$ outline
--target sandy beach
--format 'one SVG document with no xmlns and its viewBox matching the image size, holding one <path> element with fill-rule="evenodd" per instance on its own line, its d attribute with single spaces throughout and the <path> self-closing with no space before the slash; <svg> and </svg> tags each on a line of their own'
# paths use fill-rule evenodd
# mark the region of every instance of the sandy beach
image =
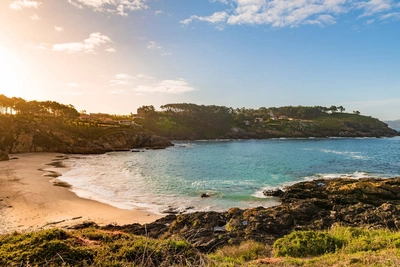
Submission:
<svg viewBox="0 0 400 267">
<path fill-rule="evenodd" d="M 63 165 L 63 159 L 69 156 L 57 153 L 28 153 L 26 154 L 20 154 L 10 155 L 10 158 L 16 158 L 9 161 L 0 162 L 0 233 L 7 233 L 15 231 L 21 232 L 53 227 L 67 227 L 87 221 L 93 221 L 99 225 L 116 224 L 120 225 L 136 223 L 142 224 L 152 222 L 162 216 L 141 210 L 125 210 L 116 208 L 112 206 L 95 201 L 81 198 L 69 190 L 67 184 L 59 183 L 57 177 L 69 169 Z"/>
</svg>

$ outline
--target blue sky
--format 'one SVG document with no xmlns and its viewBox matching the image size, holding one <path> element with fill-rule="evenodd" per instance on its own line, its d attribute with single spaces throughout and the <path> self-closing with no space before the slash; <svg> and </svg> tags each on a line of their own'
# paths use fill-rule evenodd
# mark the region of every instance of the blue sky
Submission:
<svg viewBox="0 0 400 267">
<path fill-rule="evenodd" d="M 149 0 L 3 0 L 0 4 L 0 92 L 8 96 L 19 96 L 29 100 L 54 100 L 66 104 L 72 104 L 79 110 L 117 114 L 129 114 L 142 105 L 153 105 L 157 108 L 162 104 L 183 102 L 210 105 L 222 105 L 237 108 L 243 107 L 252 108 L 292 105 L 344 106 L 349 113 L 357 109 L 363 114 L 386 120 L 400 119 L 400 1 L 386 0 L 358 1 L 348 0 Z"/>
</svg>

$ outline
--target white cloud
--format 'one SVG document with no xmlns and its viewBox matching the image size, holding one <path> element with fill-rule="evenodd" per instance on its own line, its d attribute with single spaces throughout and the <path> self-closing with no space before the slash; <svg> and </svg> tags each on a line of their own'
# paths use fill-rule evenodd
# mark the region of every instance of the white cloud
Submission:
<svg viewBox="0 0 400 267">
<path fill-rule="evenodd" d="M 305 24 L 312 24 L 321 26 L 334 24 L 340 15 L 349 12 L 356 12 L 360 13 L 359 18 L 380 14 L 381 17 L 396 18 L 394 9 L 400 8 L 400 3 L 392 0 L 366 0 L 362 1 L 348 0 L 250 0 L 210 0 L 210 2 L 219 2 L 230 5 L 225 10 L 214 13 L 208 16 L 203 16 L 193 15 L 180 22 L 186 25 L 196 20 L 208 22 L 214 24 L 218 24 L 217 30 L 222 30 L 226 24 L 231 25 L 249 24 L 250 25 L 269 25 L 273 27 L 293 27 Z"/>
<path fill-rule="evenodd" d="M 165 12 L 161 10 L 157 10 L 156 12 L 155 10 L 155 15 L 163 14 Z"/>
<path fill-rule="evenodd" d="M 53 51 L 64 52 L 72 54 L 73 53 L 95 53 L 95 49 L 103 44 L 107 43 L 111 43 L 112 41 L 110 38 L 98 32 L 96 33 L 92 33 L 88 39 L 87 39 L 82 42 L 73 42 L 69 43 L 57 44 L 53 45 Z"/>
<path fill-rule="evenodd" d="M 225 26 L 223 25 L 218 25 L 214 28 L 216 28 L 216 30 L 220 31 L 224 31 L 225 30 Z"/>
<path fill-rule="evenodd" d="M 40 18 L 37 14 L 33 14 L 33 15 L 29 17 L 34 21 L 41 19 Z"/>
<path fill-rule="evenodd" d="M 362 1 L 354 4 L 359 9 L 365 10 L 364 11 L 364 13 L 359 17 L 369 16 L 386 11 L 388 11 L 392 9 L 392 0 L 371 0 L 367 1 Z"/>
<path fill-rule="evenodd" d="M 161 49 L 162 47 L 157 45 L 155 41 L 149 41 L 148 46 L 147 44 L 147 48 L 153 50 L 157 49 Z"/>
<path fill-rule="evenodd" d="M 335 24 L 336 22 L 334 18 L 332 16 L 328 15 L 321 15 L 316 18 L 317 19 L 311 20 L 307 20 L 303 23 L 308 24 L 317 25 L 321 26 L 331 24 Z"/>
<path fill-rule="evenodd" d="M 64 31 L 63 27 L 57 26 L 55 26 L 55 30 L 58 32 L 60 32 Z"/>
<path fill-rule="evenodd" d="M 108 48 L 104 50 L 107 52 L 113 53 L 117 51 L 113 48 Z"/>
<path fill-rule="evenodd" d="M 48 50 L 48 45 L 45 43 L 42 43 L 38 44 L 28 44 L 27 46 L 32 49 L 37 50 Z"/>
<path fill-rule="evenodd" d="M 16 0 L 18 1 L 13 1 L 9 6 L 10 8 L 16 10 L 20 10 L 24 8 L 38 8 L 41 3 L 42 5 L 42 3 L 38 1 L 26 0 Z"/>
<path fill-rule="evenodd" d="M 109 83 L 112 86 L 116 86 L 133 85 L 137 80 L 141 80 L 142 82 L 146 80 L 150 80 L 154 78 L 142 73 L 135 75 L 137 76 L 132 76 L 125 73 L 115 74 L 115 79 L 110 80 Z"/>
<path fill-rule="evenodd" d="M 219 2 L 224 4 L 228 4 L 227 0 L 210 0 L 210 2 L 214 3 L 215 2 Z"/>
<path fill-rule="evenodd" d="M 140 85 L 132 89 L 134 92 L 141 93 L 145 93 L 174 94 L 180 94 L 196 90 L 196 89 L 191 86 L 185 80 L 181 79 L 177 79 L 175 80 L 164 80 L 158 83 L 151 84 L 145 85 Z"/>
<path fill-rule="evenodd" d="M 166 52 L 164 53 L 162 53 L 161 56 L 170 56 L 171 54 L 169 51 L 168 53 Z"/>
<path fill-rule="evenodd" d="M 201 17 L 196 15 L 193 15 L 189 18 L 185 20 L 184 20 L 180 22 L 186 25 L 190 23 L 194 20 L 206 21 L 207 22 L 213 23 L 217 23 L 225 21 L 228 17 L 229 16 L 227 12 L 223 11 L 224 12 L 217 12 L 213 14 L 210 16 Z"/>
<path fill-rule="evenodd" d="M 400 19 L 400 12 L 391 12 L 393 13 L 386 14 L 381 16 L 380 19 L 384 20 L 389 19 L 393 19 L 395 20 Z"/>
<path fill-rule="evenodd" d="M 146 0 L 68 0 L 68 2 L 79 8 L 83 8 L 83 6 L 89 7 L 96 11 L 103 12 L 121 15 L 126 17 L 128 14 L 127 12 L 146 9 L 149 7 L 145 4 Z"/>
</svg>

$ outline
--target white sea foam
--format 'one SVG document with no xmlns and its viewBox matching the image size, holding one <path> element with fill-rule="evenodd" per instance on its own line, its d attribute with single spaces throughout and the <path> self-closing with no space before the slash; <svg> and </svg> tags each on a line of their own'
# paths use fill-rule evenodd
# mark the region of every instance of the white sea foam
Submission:
<svg viewBox="0 0 400 267">
<path fill-rule="evenodd" d="M 340 151 L 336 150 L 322 149 L 321 151 L 325 153 L 329 153 L 334 154 L 348 156 L 355 159 L 360 159 L 365 160 L 369 159 L 368 157 L 364 156 L 363 156 L 361 152 L 349 151 Z"/>
</svg>

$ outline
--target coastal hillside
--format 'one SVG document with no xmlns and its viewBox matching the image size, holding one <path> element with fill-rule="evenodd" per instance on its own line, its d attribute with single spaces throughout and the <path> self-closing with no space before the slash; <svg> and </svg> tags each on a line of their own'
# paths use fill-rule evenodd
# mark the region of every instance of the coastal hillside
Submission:
<svg viewBox="0 0 400 267">
<path fill-rule="evenodd" d="M 20 98 L 8 98 L 0 94 L 0 107 L 1 111 L 0 118 L 0 160 L 8 160 L 7 153 L 46 152 L 77 153 L 85 154 L 90 153 L 103 153 L 109 151 L 118 151 L 141 147 L 154 148 L 164 148 L 173 144 L 169 140 L 156 136 L 137 125 L 134 125 L 133 120 L 128 120 L 124 117 L 117 117 L 105 124 L 96 119 L 82 119 L 80 113 L 71 105 L 65 105 L 52 101 L 46 101 L 42 102 L 34 101 L 26 101 Z"/>
<path fill-rule="evenodd" d="M 203 139 L 257 139 L 286 137 L 290 138 L 313 137 L 373 137 L 394 136 L 398 133 L 376 118 L 362 115 L 357 111 L 346 113 L 344 107 L 331 106 L 330 108 L 318 106 L 311 107 L 299 106 L 295 107 L 291 106 L 275 108 L 268 108 L 262 107 L 258 109 L 235 109 L 222 106 L 209 106 L 190 104 L 168 104 L 161 107 L 161 111 L 156 111 L 153 106 L 143 106 L 138 109 L 138 117 L 134 120 L 146 129 L 158 135 L 172 139 L 184 139 L 188 140 Z"/>
<path fill-rule="evenodd" d="M 267 108 L 251 109 L 242 108 L 238 109 L 214 105 L 208 106 L 192 104 L 169 104 L 162 106 L 160 111 L 156 111 L 153 106 L 143 106 L 139 108 L 137 114 L 123 115 L 112 115 L 100 113 L 87 115 L 85 111 L 79 112 L 71 105 L 66 105 L 51 101 L 27 101 L 21 98 L 9 98 L 0 94 L 0 160 L 8 160 L 7 153 L 42 152 L 83 153 L 103 153 L 109 151 L 118 151 L 144 147 L 151 148 L 164 148 L 173 144 L 168 140 L 225 139 L 249 139 L 319 137 L 372 137 L 395 136 L 398 132 L 389 128 L 387 124 L 369 116 L 362 116 L 357 110 L 350 114 L 344 112 L 346 108 L 333 106 L 328 108 L 319 106 L 309 107 L 300 106 L 294 107 Z"/>
</svg>

